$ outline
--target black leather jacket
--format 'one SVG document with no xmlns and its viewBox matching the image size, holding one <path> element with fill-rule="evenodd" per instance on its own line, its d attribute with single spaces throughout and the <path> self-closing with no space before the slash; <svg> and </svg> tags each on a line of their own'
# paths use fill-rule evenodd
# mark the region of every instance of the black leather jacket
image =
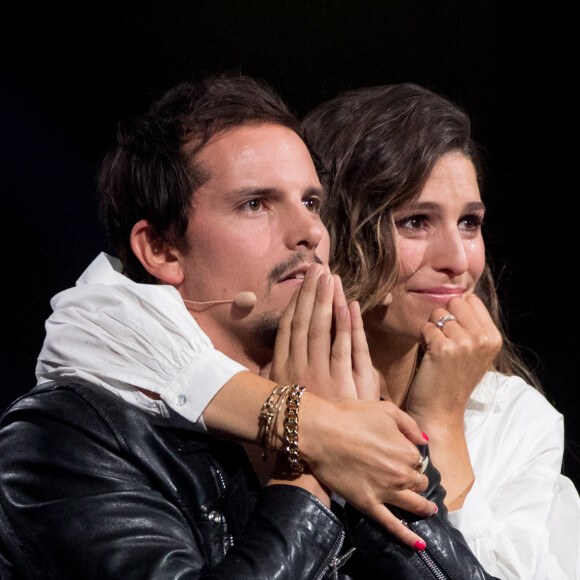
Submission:
<svg viewBox="0 0 580 580">
<path fill-rule="evenodd" d="M 448 525 L 437 471 L 430 467 L 428 496 L 439 503 L 439 514 L 424 520 L 401 514 L 428 543 L 423 556 L 397 543 L 381 529 L 348 507 L 337 516 L 309 493 L 295 486 L 279 485 L 260 489 L 241 446 L 188 431 L 156 426 L 152 418 L 98 388 L 75 384 L 40 386 L 11 406 L 0 421 L 0 578 L 5 579 L 193 579 L 204 578 L 302 580 L 320 578 L 380 578 L 413 579 L 450 578 L 489 579 L 463 541 L 461 534 Z M 442 574 L 436 576 L 428 569 L 431 561 Z M 350 547 L 356 548 L 344 566 Z"/>
</svg>

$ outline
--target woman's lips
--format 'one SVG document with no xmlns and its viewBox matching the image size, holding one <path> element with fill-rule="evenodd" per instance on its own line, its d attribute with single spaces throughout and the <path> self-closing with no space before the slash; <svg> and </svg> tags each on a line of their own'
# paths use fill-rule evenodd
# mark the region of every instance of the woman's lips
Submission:
<svg viewBox="0 0 580 580">
<path fill-rule="evenodd" d="M 440 304 L 447 304 L 451 299 L 456 297 L 461 298 L 464 296 L 465 290 L 464 288 L 456 287 L 434 287 L 430 288 L 418 289 L 411 290 L 411 292 L 428 301 Z"/>
</svg>

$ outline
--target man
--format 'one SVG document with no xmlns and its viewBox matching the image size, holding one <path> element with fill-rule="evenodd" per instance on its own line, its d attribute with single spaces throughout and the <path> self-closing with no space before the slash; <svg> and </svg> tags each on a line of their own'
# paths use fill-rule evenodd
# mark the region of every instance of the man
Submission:
<svg viewBox="0 0 580 580">
<path fill-rule="evenodd" d="M 0 566 L 1 578 L 175 578 L 316 578 L 337 567 L 344 536 L 342 520 L 330 510 L 329 487 L 389 527 L 393 525 L 383 501 L 392 500 L 427 517 L 435 505 L 409 490 L 426 490 L 427 478 L 416 471 L 418 451 L 397 429 L 399 425 L 416 444 L 421 442 L 415 427 L 385 403 L 362 401 L 328 403 L 293 386 L 278 408 L 290 425 L 290 409 L 300 416 L 300 440 L 287 438 L 272 478 L 261 487 L 241 447 L 190 429 L 202 416 L 208 429 L 256 442 L 259 411 L 274 383 L 255 376 L 268 374 L 279 317 L 300 284 L 314 297 L 317 279 L 329 281 L 313 264 L 328 260 L 328 237 L 317 212 L 324 196 L 296 121 L 272 91 L 246 78 L 220 78 L 179 86 L 154 105 L 148 115 L 120 133 L 118 148 L 107 158 L 99 179 L 104 211 L 126 275 L 122 276 L 115 261 L 100 256 L 81 278 L 78 287 L 57 296 L 39 364 L 39 386 L 7 411 L 0 425 Z M 369 547 L 368 566 L 388 567 L 400 578 L 423 564 L 409 562 L 409 553 L 352 511 L 350 517 L 360 525 L 352 536 L 362 554 Z M 392 529 L 413 546 L 418 532 L 433 534 L 433 551 L 444 559 L 451 553 L 470 561 L 462 540 L 440 513 L 403 532 L 400 520 Z M 402 468 L 380 495 L 361 486 L 364 461 L 379 455 L 386 440 Z M 252 308 L 213 302 L 231 299 L 244 290 L 257 296 Z M 443 506 L 435 471 L 428 493 Z M 338 321 L 337 335 L 351 332 Z M 214 375 L 210 364 L 228 367 Z M 350 456 L 349 471 L 339 461 Z M 303 460 L 315 470 L 300 470 Z M 207 334 L 220 355 L 203 339 Z M 336 445 L 340 433 L 347 445 Z M 243 422 L 249 411 L 254 423 Z"/>
</svg>

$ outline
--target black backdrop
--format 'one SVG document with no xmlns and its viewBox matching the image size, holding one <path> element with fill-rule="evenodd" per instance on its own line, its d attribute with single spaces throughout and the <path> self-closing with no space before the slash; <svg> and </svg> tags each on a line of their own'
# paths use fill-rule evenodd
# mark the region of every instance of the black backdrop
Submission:
<svg viewBox="0 0 580 580">
<path fill-rule="evenodd" d="M 348 88 L 406 81 L 421 83 L 459 102 L 473 117 L 475 137 L 484 147 L 489 168 L 484 197 L 489 209 L 486 231 L 488 249 L 501 276 L 501 292 L 512 338 L 525 347 L 526 356 L 541 377 L 549 399 L 565 414 L 568 444 L 565 468 L 579 486 L 580 401 L 577 395 L 578 363 L 575 332 L 578 327 L 575 287 L 577 239 L 575 217 L 577 124 L 576 120 L 572 15 L 557 3 L 520 10 L 507 2 L 463 0 L 300 0 L 276 1 L 177 0 L 162 2 L 86 2 L 66 7 L 47 2 L 35 8 L 23 3 L 2 14 L 0 42 L 0 173 L 3 287 L 0 409 L 34 384 L 34 363 L 43 339 L 43 321 L 50 314 L 49 298 L 72 284 L 106 243 L 96 216 L 94 177 L 101 155 L 112 143 L 118 118 L 139 111 L 177 81 L 232 69 L 266 79 L 278 89 L 296 113 L 301 115 L 317 104 Z"/>
</svg>

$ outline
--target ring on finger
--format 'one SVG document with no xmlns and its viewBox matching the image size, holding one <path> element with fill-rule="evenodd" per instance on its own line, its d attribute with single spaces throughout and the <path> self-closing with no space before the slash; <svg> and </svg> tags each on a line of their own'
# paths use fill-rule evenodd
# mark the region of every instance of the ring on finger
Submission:
<svg viewBox="0 0 580 580">
<path fill-rule="evenodd" d="M 411 491 L 415 491 L 419 486 L 421 481 L 421 473 L 417 472 L 417 479 L 415 484 L 411 489 Z"/>
<path fill-rule="evenodd" d="M 423 474 L 426 470 L 429 462 L 429 458 L 430 457 L 426 456 L 425 457 L 421 456 L 421 457 L 417 464 L 415 468 L 420 474 Z"/>
<path fill-rule="evenodd" d="M 439 318 L 436 322 L 436 326 L 440 329 L 442 329 L 444 325 L 448 322 L 453 321 L 457 321 L 457 319 L 454 315 L 448 314 L 444 316 Z"/>
</svg>

